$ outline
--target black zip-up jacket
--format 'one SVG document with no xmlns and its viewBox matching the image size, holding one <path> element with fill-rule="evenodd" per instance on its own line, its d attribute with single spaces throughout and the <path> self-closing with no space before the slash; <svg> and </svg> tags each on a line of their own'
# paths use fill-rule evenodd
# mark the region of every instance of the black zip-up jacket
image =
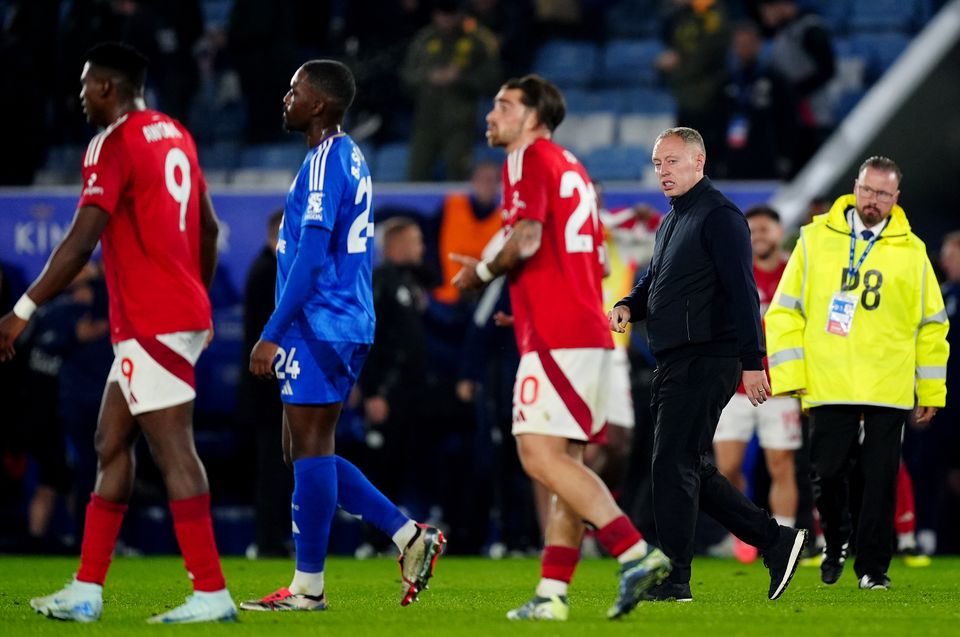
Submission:
<svg viewBox="0 0 960 637">
<path fill-rule="evenodd" d="M 659 362 L 692 355 L 738 357 L 744 370 L 763 370 L 762 359 L 765 353 L 757 290 L 753 272 L 749 225 L 740 210 L 704 177 L 685 194 L 671 199 L 672 209 L 665 217 L 657 233 L 654 253 L 649 268 L 629 295 L 616 304 L 629 306 L 632 322 L 646 319 L 650 348 Z"/>
</svg>

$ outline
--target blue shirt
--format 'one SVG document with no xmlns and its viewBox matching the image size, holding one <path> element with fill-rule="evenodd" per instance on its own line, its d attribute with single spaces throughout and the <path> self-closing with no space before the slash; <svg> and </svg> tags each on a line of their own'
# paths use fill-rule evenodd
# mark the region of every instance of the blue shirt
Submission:
<svg viewBox="0 0 960 637">
<path fill-rule="evenodd" d="M 281 337 L 369 344 L 373 342 L 375 323 L 372 289 L 372 184 L 369 170 L 362 153 L 349 136 L 339 133 L 325 139 L 308 153 L 287 196 L 277 250 L 276 310 L 264 331 L 264 338 L 275 342 Z M 303 251 L 308 238 L 319 236 L 324 239 L 324 243 L 311 243 Z M 292 317 L 290 322 L 276 320 L 281 317 Z"/>
</svg>

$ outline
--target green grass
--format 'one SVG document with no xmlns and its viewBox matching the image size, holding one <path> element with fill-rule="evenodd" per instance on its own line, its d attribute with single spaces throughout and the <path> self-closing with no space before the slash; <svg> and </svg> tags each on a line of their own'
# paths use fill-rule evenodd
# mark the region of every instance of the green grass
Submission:
<svg viewBox="0 0 960 637">
<path fill-rule="evenodd" d="M 327 584 L 330 609 L 322 613 L 242 613 L 238 624 L 171 626 L 145 625 L 144 618 L 178 604 L 190 591 L 179 558 L 117 558 L 109 576 L 103 619 L 97 625 L 77 625 L 43 619 L 30 609 L 27 599 L 57 590 L 77 567 L 75 558 L 0 557 L 0 636 L 173 634 L 182 635 L 276 635 L 284 637 L 334 635 L 349 637 L 431 635 L 568 635 L 582 637 L 601 635 L 718 637 L 732 635 L 825 637 L 829 635 L 928 636 L 960 634 L 960 559 L 937 558 L 931 567 L 910 569 L 896 561 L 890 572 L 894 587 L 888 591 L 858 591 L 851 567 L 832 588 L 820 583 L 817 568 L 800 568 L 788 591 L 776 603 L 767 601 L 768 576 L 760 563 L 744 566 L 729 560 L 697 559 L 694 564 L 693 604 L 645 603 L 620 622 L 606 621 L 604 612 L 616 594 L 615 563 L 611 560 L 586 560 L 580 565 L 571 594 L 573 605 L 568 623 L 515 624 L 504 619 L 504 612 L 529 598 L 539 572 L 535 559 L 497 561 L 448 557 L 440 560 L 434 582 L 417 603 L 405 609 L 399 606 L 400 589 L 396 564 L 386 559 L 363 561 L 341 558 L 328 559 Z M 259 597 L 289 582 L 293 562 L 285 560 L 251 561 L 231 557 L 223 562 L 230 588 L 236 599 Z"/>
</svg>

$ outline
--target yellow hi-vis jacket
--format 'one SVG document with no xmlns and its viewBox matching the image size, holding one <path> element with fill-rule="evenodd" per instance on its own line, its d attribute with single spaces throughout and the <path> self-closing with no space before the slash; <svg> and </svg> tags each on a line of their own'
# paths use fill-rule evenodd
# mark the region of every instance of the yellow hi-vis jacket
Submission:
<svg viewBox="0 0 960 637">
<path fill-rule="evenodd" d="M 820 215 L 801 229 L 801 235 L 787 265 L 776 294 L 766 314 L 765 325 L 771 386 L 774 394 L 787 394 L 805 390 L 801 397 L 804 408 L 826 405 L 855 404 L 911 409 L 914 405 L 940 407 L 945 405 L 948 321 L 941 293 L 923 243 L 911 230 L 903 209 L 894 205 L 888 222 L 863 263 L 849 291 L 857 300 L 849 335 L 843 336 L 827 332 L 828 314 L 834 294 L 840 291 L 849 262 L 851 229 L 846 214 L 855 204 L 854 195 L 840 196 L 827 214 Z M 857 238 L 854 265 L 869 243 Z"/>
</svg>

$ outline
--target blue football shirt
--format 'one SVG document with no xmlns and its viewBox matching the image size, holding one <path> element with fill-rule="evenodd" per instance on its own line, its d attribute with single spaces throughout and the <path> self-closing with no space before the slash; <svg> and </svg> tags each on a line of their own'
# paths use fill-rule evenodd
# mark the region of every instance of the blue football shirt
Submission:
<svg viewBox="0 0 960 637">
<path fill-rule="evenodd" d="M 349 135 L 338 133 L 326 139 L 309 151 L 287 196 L 278 242 L 276 300 L 278 305 L 294 258 L 298 255 L 298 243 L 304 227 L 317 226 L 331 233 L 327 254 L 315 256 L 303 254 L 301 258 L 314 258 L 311 294 L 285 333 L 284 337 L 371 344 L 374 338 L 375 316 L 372 295 L 373 228 L 371 175 L 363 155 Z"/>
</svg>

